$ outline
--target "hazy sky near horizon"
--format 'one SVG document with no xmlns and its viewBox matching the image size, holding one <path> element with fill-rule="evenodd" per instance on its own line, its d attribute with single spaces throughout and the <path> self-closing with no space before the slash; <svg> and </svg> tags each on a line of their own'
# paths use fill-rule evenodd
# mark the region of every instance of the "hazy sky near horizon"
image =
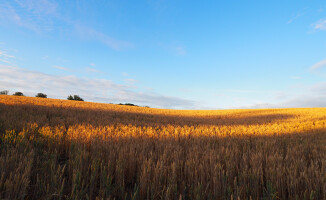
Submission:
<svg viewBox="0 0 326 200">
<path fill-rule="evenodd" d="M 317 107 L 326 106 L 326 2 L 321 0 L 258 1 L 215 1 L 157 0 L 136 1 L 102 0 L 62 0 L 58 1 L 44 0 L 0 0 L 0 90 L 20 91 L 31 97 L 40 92 L 46 93 L 51 98 L 65 98 L 70 94 L 78 94 L 87 101 L 122 103 L 127 102 L 161 108 L 194 109 L 248 108 L 295 107 Z"/>
</svg>

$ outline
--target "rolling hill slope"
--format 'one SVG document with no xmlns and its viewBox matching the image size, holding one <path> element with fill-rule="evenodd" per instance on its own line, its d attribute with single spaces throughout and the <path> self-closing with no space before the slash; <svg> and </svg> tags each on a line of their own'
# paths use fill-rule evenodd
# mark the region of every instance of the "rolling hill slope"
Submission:
<svg viewBox="0 0 326 200">
<path fill-rule="evenodd" d="M 173 110 L 62 100 L 1 95 L 0 100 L 0 134 L 1 138 L 0 159 L 0 198 L 11 199 L 157 199 L 303 199 L 326 199 L 326 108 L 271 109 L 202 111 L 198 110 Z"/>
</svg>

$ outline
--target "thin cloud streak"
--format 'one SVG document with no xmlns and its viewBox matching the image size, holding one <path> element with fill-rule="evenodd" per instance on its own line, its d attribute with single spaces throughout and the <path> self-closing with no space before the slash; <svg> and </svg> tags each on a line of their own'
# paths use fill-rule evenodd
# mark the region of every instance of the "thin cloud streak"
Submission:
<svg viewBox="0 0 326 200">
<path fill-rule="evenodd" d="M 304 12 L 300 12 L 298 13 L 289 20 L 288 19 L 287 24 L 290 24 L 299 18 L 305 15 L 305 13 Z"/>
<path fill-rule="evenodd" d="M 277 103 L 273 103 L 265 102 L 252 105 L 237 107 L 235 108 L 248 109 L 273 108 L 307 108 L 322 107 L 326 107 L 326 82 L 322 82 L 308 87 L 299 94 L 296 94 L 284 93 L 282 99 L 285 99 L 282 101 Z"/>
<path fill-rule="evenodd" d="M 173 50 L 175 50 L 177 55 L 182 56 L 187 54 L 185 47 L 181 46 L 177 46 L 173 48 L 175 49 Z"/>
<path fill-rule="evenodd" d="M 53 68 L 58 69 L 64 71 L 72 71 L 70 69 L 65 67 L 59 66 L 53 66 Z"/>
<path fill-rule="evenodd" d="M 45 0 L 38 1 L 34 0 L 28 1 L 15 1 L 15 3 L 3 2 L 5 3 L 0 3 L 0 23 L 9 24 L 13 24 L 17 26 L 23 27 L 33 31 L 39 34 L 45 32 L 53 30 L 53 17 L 55 16 L 56 8 L 56 4 Z"/>
<path fill-rule="evenodd" d="M 129 78 L 131 79 L 124 79 L 124 81 L 130 85 L 132 85 L 138 82 L 138 80 L 133 79 Z"/>
<path fill-rule="evenodd" d="M 68 29 L 65 25 L 60 27 L 68 32 L 73 32 L 73 34 L 77 34 L 80 38 L 89 40 L 93 40 L 101 43 L 117 51 L 133 48 L 135 46 L 128 41 L 119 40 L 108 35 L 93 28 L 80 24 L 75 21 L 61 15 L 58 11 L 59 5 L 55 2 L 50 1 L 46 0 L 33 0 L 25 1 L 17 0 L 14 2 L 8 2 L 0 3 L 0 24 L 6 24 L 19 26 L 33 31 L 39 34 L 46 32 L 51 32 L 59 25 L 58 21 L 64 24 L 68 25 Z"/>
<path fill-rule="evenodd" d="M 86 67 L 85 70 L 87 73 L 100 73 L 102 72 L 94 68 L 90 67 Z"/>
<path fill-rule="evenodd" d="M 0 62 L 2 62 L 8 64 L 12 64 L 11 59 L 16 58 L 13 56 L 6 53 L 8 52 L 1 50 L 0 51 Z"/>
<path fill-rule="evenodd" d="M 326 66 L 326 59 L 324 60 L 323 60 L 317 63 L 310 67 L 310 70 L 315 70 Z"/>
<path fill-rule="evenodd" d="M 39 14 L 37 13 L 51 14 L 56 13 L 58 5 L 54 2 L 46 0 L 31 0 L 25 1 L 19 0 L 15 0 L 16 3 L 23 8 L 24 8 L 34 13 Z"/>
<path fill-rule="evenodd" d="M 314 24 L 313 25 L 314 29 L 317 30 L 326 30 L 326 19 L 322 19 L 320 20 Z"/>
<path fill-rule="evenodd" d="M 296 80 L 302 79 L 302 77 L 298 76 L 292 76 L 289 78 Z"/>
<path fill-rule="evenodd" d="M 79 25 L 75 25 L 75 28 L 78 34 L 81 38 L 93 40 L 100 42 L 115 50 L 119 51 L 132 48 L 133 46 L 134 45 L 130 43 L 125 41 L 115 39 L 101 32 L 95 30 L 95 29 L 88 27 Z"/>
</svg>

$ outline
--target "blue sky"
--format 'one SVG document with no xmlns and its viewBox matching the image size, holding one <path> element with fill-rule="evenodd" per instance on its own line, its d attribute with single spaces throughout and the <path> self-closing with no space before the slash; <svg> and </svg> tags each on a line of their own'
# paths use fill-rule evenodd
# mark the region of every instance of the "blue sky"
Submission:
<svg viewBox="0 0 326 200">
<path fill-rule="evenodd" d="M 97 0 L 64 0 L 60 1 L 40 0 L 14 1 L 0 1 L 0 90 L 21 91 L 30 97 L 39 92 L 47 93 L 48 97 L 64 99 L 70 94 L 78 94 L 88 101 L 120 103 L 128 102 L 160 108 L 193 109 L 260 108 L 289 107 L 315 107 L 326 106 L 326 1 L 293 0 L 289 1 L 188 1 L 178 0 L 174 1 L 156 0 L 139 1 Z"/>
</svg>

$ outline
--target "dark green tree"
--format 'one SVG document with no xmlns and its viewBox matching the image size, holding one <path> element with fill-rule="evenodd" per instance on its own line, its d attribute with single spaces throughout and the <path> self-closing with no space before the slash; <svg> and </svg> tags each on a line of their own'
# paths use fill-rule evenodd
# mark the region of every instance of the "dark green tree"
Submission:
<svg viewBox="0 0 326 200">
<path fill-rule="evenodd" d="M 4 91 L 0 91 L 0 95 L 8 95 L 9 91 L 7 90 L 2 90 Z"/>
<path fill-rule="evenodd" d="M 78 95 L 72 95 L 74 96 L 70 95 L 69 95 L 67 99 L 70 100 L 81 101 L 85 101 Z"/>
<path fill-rule="evenodd" d="M 47 95 L 43 93 L 36 93 L 38 94 L 34 97 L 44 98 L 47 98 Z"/>
<path fill-rule="evenodd" d="M 67 99 L 70 100 L 74 100 L 73 96 L 71 95 L 69 95 Z"/>
<path fill-rule="evenodd" d="M 78 95 L 74 95 L 74 100 L 79 101 L 85 101 Z"/>
<path fill-rule="evenodd" d="M 22 92 L 16 92 L 12 95 L 17 96 L 24 96 Z"/>
</svg>

